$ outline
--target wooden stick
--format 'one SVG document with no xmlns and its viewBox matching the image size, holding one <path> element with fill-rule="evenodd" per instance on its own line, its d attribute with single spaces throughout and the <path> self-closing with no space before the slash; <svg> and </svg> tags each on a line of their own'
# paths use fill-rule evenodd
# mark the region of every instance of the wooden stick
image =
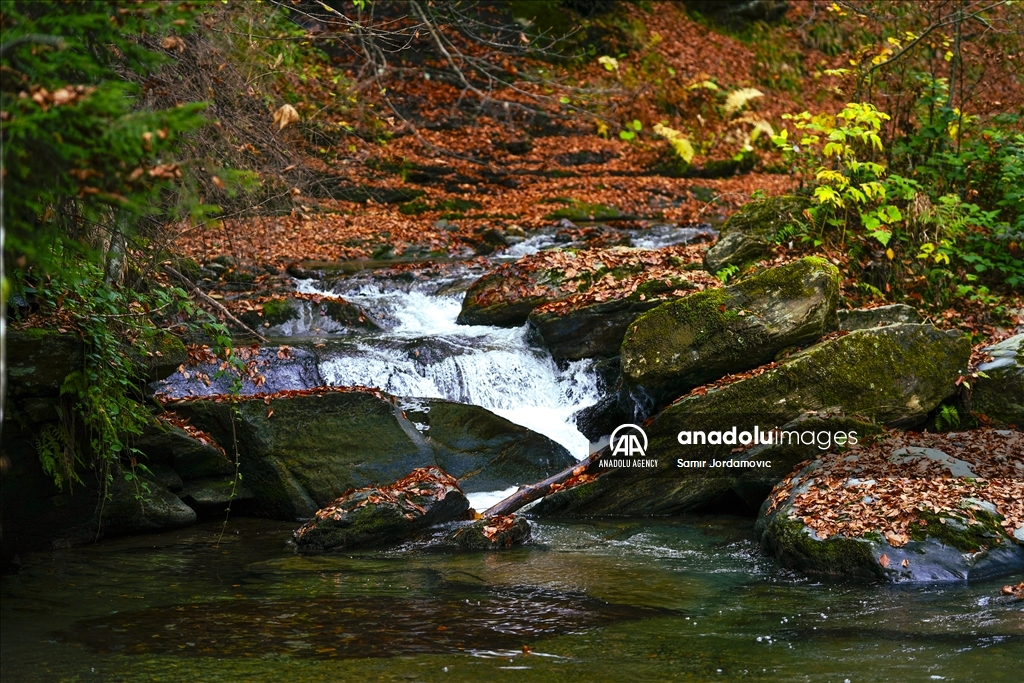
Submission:
<svg viewBox="0 0 1024 683">
<path fill-rule="evenodd" d="M 266 344 L 268 340 L 260 334 L 246 325 L 221 304 L 200 290 L 198 286 L 182 274 L 169 265 L 163 264 L 164 270 L 179 280 L 191 289 L 196 296 L 206 303 L 212 306 L 225 315 L 225 317 L 239 327 Z"/>
<path fill-rule="evenodd" d="M 599 460 L 607 451 L 607 447 L 592 454 L 587 458 L 548 478 L 536 484 L 523 486 L 510 496 L 494 505 L 482 513 L 483 518 L 510 514 L 530 503 L 547 495 L 553 485 L 563 483 L 569 479 L 582 467 L 584 471 Z"/>
</svg>

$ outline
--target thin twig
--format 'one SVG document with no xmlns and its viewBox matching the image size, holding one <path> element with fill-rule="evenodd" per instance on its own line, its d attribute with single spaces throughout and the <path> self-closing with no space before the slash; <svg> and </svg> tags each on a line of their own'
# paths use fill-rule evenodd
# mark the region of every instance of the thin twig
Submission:
<svg viewBox="0 0 1024 683">
<path fill-rule="evenodd" d="M 191 289 L 196 296 L 204 302 L 214 307 L 233 323 L 264 343 L 268 343 L 268 340 L 260 334 L 245 324 L 235 316 L 224 306 L 200 290 L 198 286 L 192 282 L 185 276 L 170 266 L 163 263 L 163 269 L 169 274 L 176 278 Z"/>
</svg>

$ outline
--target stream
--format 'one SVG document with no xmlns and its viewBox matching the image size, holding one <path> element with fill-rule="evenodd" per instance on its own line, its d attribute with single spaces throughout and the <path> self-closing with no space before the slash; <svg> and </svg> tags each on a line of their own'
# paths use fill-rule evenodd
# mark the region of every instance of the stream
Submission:
<svg viewBox="0 0 1024 683">
<path fill-rule="evenodd" d="M 793 575 L 759 553 L 750 518 L 708 514 L 670 519 L 535 521 L 531 545 L 494 553 L 441 550 L 420 544 L 319 556 L 298 556 L 286 545 L 296 524 L 234 517 L 226 524 L 206 522 L 182 530 L 26 555 L 20 572 L 2 579 L 0 673 L 4 681 L 362 681 L 583 681 L 754 680 L 777 681 L 1017 681 L 1024 661 L 1024 603 L 998 598 L 1000 587 L 1021 577 L 968 585 L 896 587 L 814 580 Z M 319 379 L 328 384 L 374 386 L 399 396 L 444 398 L 478 405 L 556 440 L 579 459 L 589 454 L 589 442 L 574 427 L 572 415 L 600 398 L 604 388 L 592 361 L 559 365 L 521 329 L 455 325 L 465 287 L 480 273 L 456 264 L 439 274 L 386 281 L 369 272 L 334 280 L 297 280 L 300 292 L 343 296 L 371 314 L 382 330 L 353 336 L 335 335 L 313 314 L 290 323 L 274 340 L 312 354 Z M 471 503 L 481 510 L 510 491 L 472 493 Z M 519 245 L 514 256 L 549 245 L 544 236 Z M 653 233 L 658 247 L 674 237 Z"/>
</svg>

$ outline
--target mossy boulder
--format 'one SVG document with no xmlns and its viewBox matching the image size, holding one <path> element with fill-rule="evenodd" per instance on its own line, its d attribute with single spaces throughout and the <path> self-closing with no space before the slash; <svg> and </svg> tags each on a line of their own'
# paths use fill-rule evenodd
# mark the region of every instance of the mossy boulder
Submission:
<svg viewBox="0 0 1024 683">
<path fill-rule="evenodd" d="M 586 301 L 574 306 L 543 305 L 531 311 L 528 320 L 556 360 L 578 360 L 584 358 L 610 358 L 618 355 L 627 329 L 637 316 L 671 299 L 679 297 L 678 292 L 695 289 L 694 283 L 684 275 L 680 275 L 647 281 L 627 296 L 609 301 Z"/>
<path fill-rule="evenodd" d="M 864 308 L 838 311 L 839 323 L 839 329 L 850 331 L 903 323 L 923 323 L 924 320 L 919 312 L 914 308 L 905 304 L 892 304 L 890 305 L 871 308 Z"/>
<path fill-rule="evenodd" d="M 459 487 L 455 478 L 435 467 L 416 469 L 405 477 L 386 487 L 368 487 L 348 492 L 316 512 L 315 517 L 298 529 L 293 536 L 298 551 L 308 553 L 393 543 L 403 540 L 428 527 L 465 517 L 469 509 L 469 502 Z"/>
<path fill-rule="evenodd" d="M 693 274 L 684 278 L 685 267 L 699 258 L 699 252 L 693 246 L 677 246 L 658 249 L 642 249 L 617 246 L 603 249 L 577 250 L 547 250 L 504 264 L 480 277 L 467 290 L 457 322 L 464 325 L 492 325 L 504 327 L 516 327 L 526 323 L 532 311 L 542 306 L 565 302 L 570 310 L 628 297 L 635 293 L 637 301 L 649 299 L 667 291 L 672 279 L 693 282 L 703 276 Z"/>
<path fill-rule="evenodd" d="M 721 231 L 718 242 L 706 253 L 704 260 L 705 269 L 713 275 L 728 266 L 742 267 L 764 256 L 769 250 L 780 230 L 797 221 L 804 221 L 803 213 L 811 204 L 807 198 L 793 195 L 784 195 L 755 200 L 745 205 L 726 222 Z"/>
<path fill-rule="evenodd" d="M 76 333 L 40 328 L 22 329 L 8 329 L 6 342 L 7 364 L 8 398 L 16 400 L 23 397 L 55 397 L 60 395 L 60 389 L 67 375 L 76 370 L 83 369 L 85 345 Z"/>
<path fill-rule="evenodd" d="M 624 338 L 621 349 L 623 379 L 638 403 L 652 411 L 691 389 L 729 374 L 746 370 L 767 363 L 783 350 L 813 341 L 838 328 L 836 309 L 839 297 L 839 274 L 835 266 L 820 258 L 808 257 L 794 263 L 767 270 L 727 288 L 703 291 L 663 304 L 635 319 Z"/>
<path fill-rule="evenodd" d="M 861 454 L 855 452 L 844 456 L 830 455 L 812 462 L 795 473 L 778 499 L 765 500 L 755 527 L 763 549 L 786 567 L 802 573 L 848 578 L 852 577 L 890 582 L 956 582 L 984 580 L 1024 572 L 1024 534 L 1018 529 L 1019 538 L 1009 535 L 996 505 L 1002 501 L 985 499 L 983 489 L 972 487 L 972 495 L 957 496 L 955 505 L 944 505 L 928 498 L 927 486 L 913 486 L 890 504 L 900 509 L 885 514 L 882 519 L 904 516 L 916 517 L 907 534 L 898 534 L 873 521 L 878 518 L 865 511 L 873 505 L 881 505 L 879 488 L 886 483 L 873 474 L 861 474 Z M 929 460 L 943 463 L 955 479 L 975 478 L 970 464 L 933 449 L 912 447 L 894 450 L 888 476 L 913 481 L 921 478 L 919 466 Z M 850 512 L 836 510 L 839 528 L 832 534 L 807 526 L 815 513 L 804 506 L 837 488 L 857 492 L 851 497 L 858 498 Z M 833 476 L 837 459 L 853 476 Z"/>
<path fill-rule="evenodd" d="M 316 300 L 299 297 L 278 297 L 263 302 L 258 309 L 244 312 L 238 317 L 249 327 L 277 336 L 286 336 L 316 334 L 338 334 L 356 331 L 375 331 L 381 328 L 371 315 L 356 305 L 340 297 L 323 297 Z"/>
<path fill-rule="evenodd" d="M 183 430 L 162 420 L 154 419 L 144 427 L 143 433 L 134 439 L 132 446 L 140 452 L 147 464 L 167 465 L 184 480 L 197 479 L 232 475 L 235 470 L 233 461 L 216 443 L 200 441 Z"/>
<path fill-rule="evenodd" d="M 243 512 L 250 502 L 254 500 L 255 494 L 240 480 L 236 480 L 234 476 L 221 477 L 192 480 L 185 483 L 182 490 L 177 495 L 200 516 L 222 515 L 229 504 L 233 512 L 237 514 Z"/>
<path fill-rule="evenodd" d="M 140 364 L 143 370 L 145 380 L 149 382 L 161 380 L 175 372 L 177 368 L 188 360 L 187 350 L 184 343 L 174 335 L 159 329 L 151 336 L 143 341 L 145 351 L 137 355 L 136 359 Z"/>
<path fill-rule="evenodd" d="M 236 440 L 244 483 L 254 493 L 253 512 L 281 519 L 307 518 L 312 511 L 329 503 L 345 490 L 392 481 L 417 467 L 438 466 L 460 479 L 469 491 L 501 489 L 546 478 L 575 461 L 563 447 L 541 435 L 501 418 L 481 407 L 431 399 L 403 402 L 376 391 L 330 391 L 318 394 L 243 400 L 233 406 L 215 401 L 192 401 L 175 406 L 175 410 L 231 450 Z"/>
<path fill-rule="evenodd" d="M 721 509 L 750 510 L 751 492 L 743 489 L 744 478 L 756 474 L 759 486 L 784 476 L 775 459 L 734 453 L 742 441 L 682 445 L 680 432 L 728 432 L 735 426 L 740 434 L 757 426 L 763 434 L 808 414 L 855 417 L 878 424 L 913 425 L 925 420 L 931 410 L 957 391 L 956 380 L 966 369 L 971 349 L 969 339 L 960 332 L 939 330 L 930 325 L 905 324 L 858 331 L 817 344 L 756 375 L 680 399 L 653 417 L 644 427 L 649 440 L 645 458 L 658 460 L 655 468 L 612 468 L 591 483 L 549 496 L 534 511 L 539 514 L 602 515 L 663 515 Z M 714 459 L 724 463 L 737 460 L 772 460 L 771 464 L 712 467 Z M 677 466 L 679 462 L 705 462 L 705 466 Z"/>
<path fill-rule="evenodd" d="M 448 536 L 448 542 L 466 550 L 501 550 L 524 544 L 531 538 L 531 527 L 529 521 L 524 517 L 512 515 L 480 519 L 457 529 Z"/>
<path fill-rule="evenodd" d="M 978 366 L 979 377 L 975 378 L 971 399 L 971 407 L 974 412 L 982 414 L 995 423 L 1007 425 L 1014 425 L 1019 429 L 1024 429 L 1024 334 L 1020 334 L 988 347 L 983 350 L 992 359 Z"/>
</svg>

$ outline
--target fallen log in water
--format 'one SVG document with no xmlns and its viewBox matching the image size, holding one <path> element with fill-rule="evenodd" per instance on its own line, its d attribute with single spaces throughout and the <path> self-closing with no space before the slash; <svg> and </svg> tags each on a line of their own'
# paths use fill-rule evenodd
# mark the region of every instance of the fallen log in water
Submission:
<svg viewBox="0 0 1024 683">
<path fill-rule="evenodd" d="M 508 515 L 520 509 L 526 505 L 543 497 L 552 492 L 594 480 L 596 476 L 591 470 L 596 470 L 596 464 L 602 456 L 607 454 L 609 448 L 605 447 L 570 467 L 536 484 L 522 486 L 514 493 L 491 507 L 482 513 L 483 518 Z"/>
</svg>

